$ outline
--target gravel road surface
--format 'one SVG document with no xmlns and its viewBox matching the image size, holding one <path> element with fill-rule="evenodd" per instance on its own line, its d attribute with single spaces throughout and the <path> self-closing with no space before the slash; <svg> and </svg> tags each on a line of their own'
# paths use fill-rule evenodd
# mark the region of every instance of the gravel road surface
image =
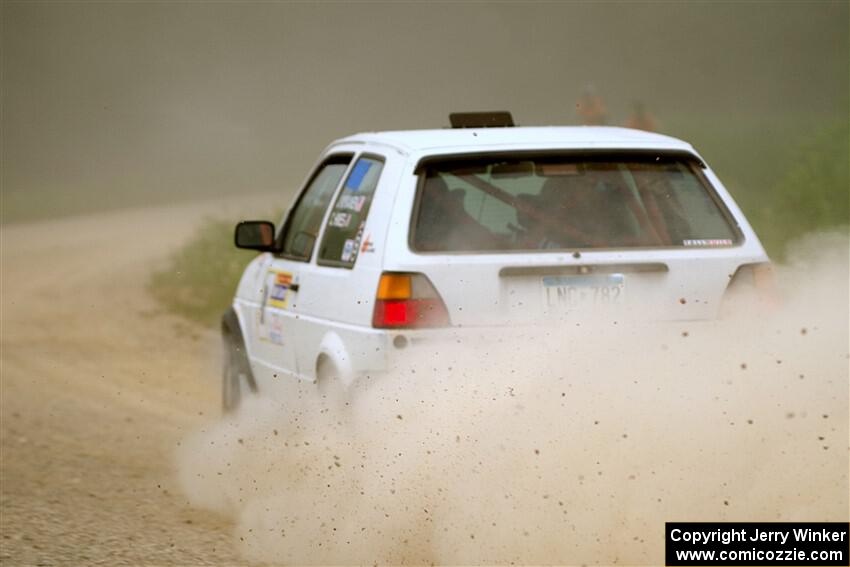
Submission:
<svg viewBox="0 0 850 567">
<path fill-rule="evenodd" d="M 150 270 L 189 235 L 203 215 L 234 209 L 234 203 L 214 203 L 145 209 L 2 227 L 2 242 L 2 465 L 2 510 L 0 560 L 4 565 L 196 565 L 241 563 L 233 550 L 230 520 L 191 509 L 174 482 L 174 452 L 184 434 L 217 417 L 219 410 L 216 334 L 162 312 L 145 291 Z"/>
</svg>

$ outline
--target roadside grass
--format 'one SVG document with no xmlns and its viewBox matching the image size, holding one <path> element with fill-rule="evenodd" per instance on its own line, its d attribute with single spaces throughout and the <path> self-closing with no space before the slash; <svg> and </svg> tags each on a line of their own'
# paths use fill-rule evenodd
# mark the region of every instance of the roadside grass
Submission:
<svg viewBox="0 0 850 567">
<path fill-rule="evenodd" d="M 850 129 L 846 121 L 823 129 L 799 147 L 783 177 L 775 186 L 768 205 L 753 220 L 759 233 L 771 248 L 775 248 L 775 258 L 783 259 L 786 243 L 809 232 L 826 229 L 844 227 L 845 231 L 850 223 Z"/>
<path fill-rule="evenodd" d="M 192 238 L 169 258 L 165 266 L 152 274 L 148 283 L 149 292 L 165 309 L 208 327 L 215 327 L 231 302 L 243 270 L 256 253 L 235 248 L 233 241 L 234 221 L 206 218 Z"/>
<path fill-rule="evenodd" d="M 815 119 L 801 115 L 786 117 L 780 121 L 765 117 L 738 117 L 733 121 L 726 120 L 702 121 L 698 118 L 688 117 L 669 121 L 667 131 L 692 143 L 711 165 L 746 215 L 773 260 L 783 261 L 788 242 L 809 232 L 847 227 L 850 222 L 850 125 L 846 116 L 826 116 Z"/>
<path fill-rule="evenodd" d="M 703 136 L 697 135 L 698 126 L 691 124 L 692 133 L 679 130 L 671 133 L 693 141 L 731 191 L 774 260 L 783 261 L 787 243 L 808 232 L 846 227 L 850 213 L 850 129 L 845 119 L 808 126 L 811 135 L 804 137 L 767 135 L 754 125 L 734 137 L 721 135 L 722 127 L 706 127 Z M 232 239 L 235 222 L 208 218 L 189 241 L 171 257 L 166 267 L 155 272 L 150 279 L 149 288 L 154 297 L 167 309 L 206 326 L 216 326 L 221 315 L 230 303 L 242 272 L 252 256 L 253 252 L 235 249 Z M 787 131 L 799 133 L 804 128 L 795 126 Z"/>
</svg>

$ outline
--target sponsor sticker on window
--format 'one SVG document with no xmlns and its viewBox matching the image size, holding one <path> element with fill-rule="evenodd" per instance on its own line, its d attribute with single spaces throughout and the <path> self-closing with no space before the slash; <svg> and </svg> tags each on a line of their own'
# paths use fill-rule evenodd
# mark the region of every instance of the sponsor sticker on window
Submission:
<svg viewBox="0 0 850 567">
<path fill-rule="evenodd" d="M 351 217 L 351 213 L 343 212 L 334 212 L 331 216 L 329 226 L 341 228 L 346 228 L 350 225 L 352 216 Z"/>
<path fill-rule="evenodd" d="M 697 246 L 706 247 L 729 246 L 733 243 L 731 239 L 686 239 L 682 241 L 684 246 Z"/>
<path fill-rule="evenodd" d="M 359 190 L 363 181 L 372 165 L 373 162 L 366 160 L 359 160 L 355 165 L 345 185 L 345 189 L 355 192 Z"/>
</svg>

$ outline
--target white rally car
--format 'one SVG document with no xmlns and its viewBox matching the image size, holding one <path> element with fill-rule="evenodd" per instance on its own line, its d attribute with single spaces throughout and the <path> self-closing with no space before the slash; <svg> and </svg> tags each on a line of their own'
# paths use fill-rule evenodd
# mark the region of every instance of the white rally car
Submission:
<svg viewBox="0 0 850 567">
<path fill-rule="evenodd" d="M 452 114 L 453 129 L 364 133 L 339 139 L 325 148 L 278 229 L 266 221 L 245 221 L 236 226 L 235 245 L 262 252 L 246 267 L 230 310 L 223 316 L 223 334 L 228 355 L 224 375 L 224 408 L 233 409 L 246 389 L 263 392 L 283 376 L 312 381 L 335 378 L 346 384 L 363 375 L 388 369 L 393 357 L 430 336 L 556 322 L 580 313 L 649 314 L 653 319 L 690 320 L 717 318 L 724 295 L 735 285 L 759 286 L 769 269 L 769 259 L 754 232 L 718 178 L 689 144 L 674 138 L 629 129 L 605 127 L 513 127 L 508 113 Z"/>
</svg>

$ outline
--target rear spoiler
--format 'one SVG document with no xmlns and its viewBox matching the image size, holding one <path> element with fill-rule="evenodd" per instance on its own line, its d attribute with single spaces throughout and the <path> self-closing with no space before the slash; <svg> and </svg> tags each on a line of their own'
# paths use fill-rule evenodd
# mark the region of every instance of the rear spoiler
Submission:
<svg viewBox="0 0 850 567">
<path fill-rule="evenodd" d="M 575 149 L 533 150 L 516 150 L 461 153 L 431 155 L 421 158 L 415 167 L 414 174 L 419 175 L 425 167 L 432 163 L 437 162 L 453 164 L 458 163 L 464 164 L 477 161 L 491 163 L 499 158 L 508 159 L 526 159 L 535 158 L 540 159 L 560 157 L 580 158 L 585 157 L 592 161 L 614 161 L 626 158 L 657 162 L 674 161 L 686 161 L 694 164 L 703 169 L 707 167 L 704 161 L 696 154 L 686 150 L 648 149 L 607 149 L 601 148 L 597 149 L 577 148 Z"/>
</svg>

